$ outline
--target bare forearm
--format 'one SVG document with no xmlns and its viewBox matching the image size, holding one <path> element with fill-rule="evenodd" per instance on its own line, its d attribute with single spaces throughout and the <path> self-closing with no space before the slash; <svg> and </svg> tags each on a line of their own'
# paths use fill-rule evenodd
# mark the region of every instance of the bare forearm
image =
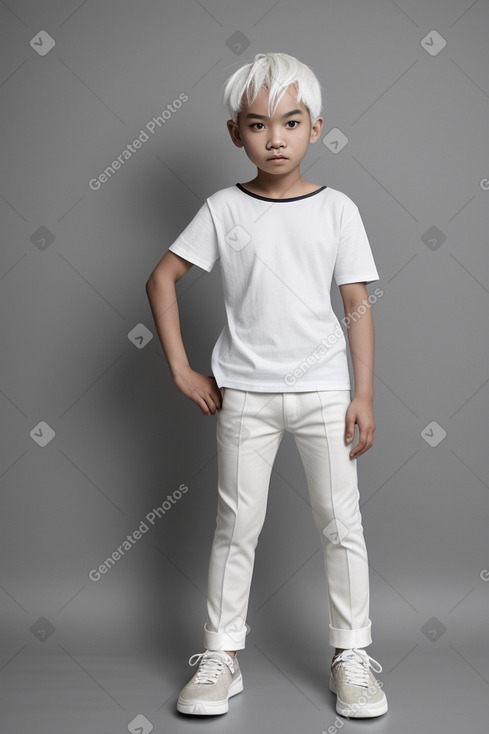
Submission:
<svg viewBox="0 0 489 734">
<path fill-rule="evenodd" d="M 373 319 L 371 309 L 367 307 L 366 313 L 354 318 L 350 321 L 348 329 L 348 336 L 354 374 L 355 392 L 355 397 L 365 397 L 373 399 L 374 393 L 373 377 L 374 373 L 374 358 L 375 344 Z M 347 315 L 347 309 L 345 309 L 345 315 Z M 352 312 L 356 310 L 353 307 Z"/>
<path fill-rule="evenodd" d="M 178 372 L 190 366 L 189 365 L 181 334 L 179 312 L 176 294 L 175 284 L 171 278 L 160 277 L 150 279 L 146 286 L 146 290 L 158 335 L 173 377 Z"/>
</svg>

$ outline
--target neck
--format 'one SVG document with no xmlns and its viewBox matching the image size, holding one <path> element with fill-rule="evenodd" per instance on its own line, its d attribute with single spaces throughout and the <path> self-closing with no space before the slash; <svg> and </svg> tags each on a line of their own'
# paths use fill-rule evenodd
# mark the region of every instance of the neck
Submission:
<svg viewBox="0 0 489 734">
<path fill-rule="evenodd" d="M 300 171 L 299 166 L 291 172 L 278 175 L 273 175 L 258 168 L 256 178 L 249 182 L 249 185 L 264 195 L 270 198 L 289 198 L 294 196 L 308 184 L 301 176 Z"/>
</svg>

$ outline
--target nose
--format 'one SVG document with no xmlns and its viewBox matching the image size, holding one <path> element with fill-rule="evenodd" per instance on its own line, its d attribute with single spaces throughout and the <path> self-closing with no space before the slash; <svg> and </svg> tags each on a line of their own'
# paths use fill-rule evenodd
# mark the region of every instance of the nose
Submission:
<svg viewBox="0 0 489 734">
<path fill-rule="evenodd" d="M 282 131 L 280 126 L 276 128 L 274 127 L 270 128 L 270 134 L 268 142 L 268 148 L 276 148 L 283 147 L 285 143 L 284 142 Z"/>
</svg>

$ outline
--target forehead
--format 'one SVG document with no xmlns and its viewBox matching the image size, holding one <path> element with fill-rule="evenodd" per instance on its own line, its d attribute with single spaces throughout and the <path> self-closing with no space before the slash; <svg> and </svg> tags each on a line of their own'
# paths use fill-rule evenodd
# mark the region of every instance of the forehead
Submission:
<svg viewBox="0 0 489 734">
<path fill-rule="evenodd" d="M 302 102 L 297 103 L 297 90 L 294 84 L 290 84 L 285 93 L 279 102 L 273 116 L 280 116 L 282 113 L 291 109 L 301 109 L 307 113 L 307 109 Z M 268 116 L 268 104 L 269 92 L 263 86 L 259 91 L 258 95 L 251 105 L 248 105 L 245 93 L 242 99 L 242 113 L 255 112 L 261 115 Z"/>
</svg>

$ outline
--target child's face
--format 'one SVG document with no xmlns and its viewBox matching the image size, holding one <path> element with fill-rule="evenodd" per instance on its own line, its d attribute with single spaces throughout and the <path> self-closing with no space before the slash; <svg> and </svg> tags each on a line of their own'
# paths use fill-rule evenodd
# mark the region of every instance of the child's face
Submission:
<svg viewBox="0 0 489 734">
<path fill-rule="evenodd" d="M 243 108 L 238 117 L 238 126 L 230 119 L 227 124 L 233 142 L 239 147 L 244 147 L 248 157 L 260 170 L 272 175 L 289 173 L 299 166 L 307 151 L 309 144 L 316 142 L 322 130 L 323 118 L 318 118 L 312 126 L 308 108 L 297 102 L 297 90 L 292 83 L 280 101 L 272 117 L 268 119 L 268 91 L 263 87 L 252 104 L 247 107 L 245 95 Z M 282 155 L 286 158 L 276 161 L 270 160 L 273 155 Z M 299 111 L 292 115 L 287 114 L 295 110 Z"/>
</svg>

